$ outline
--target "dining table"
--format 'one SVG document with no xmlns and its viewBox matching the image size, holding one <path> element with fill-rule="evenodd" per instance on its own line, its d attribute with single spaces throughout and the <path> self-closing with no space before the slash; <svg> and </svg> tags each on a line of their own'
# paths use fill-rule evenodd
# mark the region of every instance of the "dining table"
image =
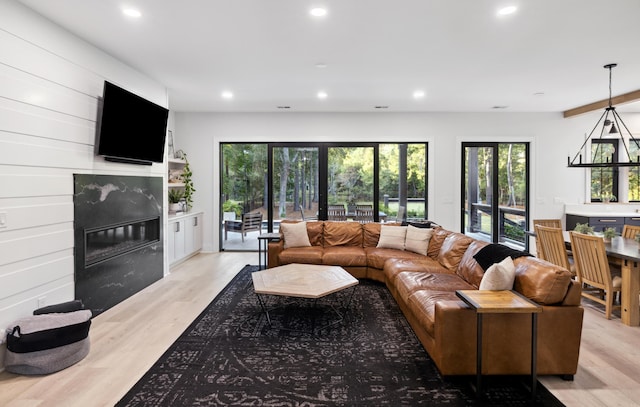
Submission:
<svg viewBox="0 0 640 407">
<path fill-rule="evenodd" d="M 621 320 L 625 325 L 634 326 L 640 326 L 640 244 L 633 239 L 616 236 L 609 241 L 605 239 L 605 249 L 610 263 L 621 266 Z M 569 231 L 563 231 L 563 237 L 568 249 L 570 249 L 571 244 Z"/>
</svg>

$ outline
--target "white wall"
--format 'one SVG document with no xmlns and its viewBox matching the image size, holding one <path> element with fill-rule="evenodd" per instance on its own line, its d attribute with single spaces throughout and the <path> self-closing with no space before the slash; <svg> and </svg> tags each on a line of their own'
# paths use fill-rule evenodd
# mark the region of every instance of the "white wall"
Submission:
<svg viewBox="0 0 640 407">
<path fill-rule="evenodd" d="M 14 1 L 1 1 L 0 7 L 0 214 L 6 217 L 6 226 L 0 230 L 0 331 L 17 318 L 30 314 L 36 307 L 74 299 L 73 173 L 83 173 L 162 176 L 166 178 L 166 165 L 139 166 L 106 162 L 94 153 L 98 98 L 102 93 L 103 81 L 107 79 L 160 105 L 167 106 L 168 99 L 165 87 L 61 29 Z"/>
<path fill-rule="evenodd" d="M 282 113 L 231 114 L 203 113 L 175 113 L 175 135 L 178 147 L 186 151 L 192 164 L 196 189 L 195 207 L 205 212 L 204 249 L 217 251 L 219 247 L 219 233 L 216 218 L 219 208 L 219 144 L 223 142 L 292 141 L 425 141 L 429 143 L 429 218 L 452 230 L 460 230 L 460 171 L 461 141 L 525 141 L 531 143 L 531 218 L 563 217 L 564 203 L 581 203 L 585 202 L 586 170 L 567 167 L 567 157 L 576 153 L 601 113 L 596 112 L 565 120 L 560 113 L 355 113 L 318 114 L 286 112 Z M 631 129 L 640 129 L 640 115 L 622 115 Z"/>
</svg>

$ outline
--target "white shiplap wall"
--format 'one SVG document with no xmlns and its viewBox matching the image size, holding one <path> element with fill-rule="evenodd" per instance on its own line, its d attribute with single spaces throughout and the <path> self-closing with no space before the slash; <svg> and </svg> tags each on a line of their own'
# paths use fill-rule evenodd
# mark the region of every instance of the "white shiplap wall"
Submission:
<svg viewBox="0 0 640 407">
<path fill-rule="evenodd" d="M 108 80 L 163 106 L 169 105 L 165 87 L 61 29 L 18 3 L 3 0 L 0 4 L 0 216 L 7 218 L 4 227 L 0 226 L 0 331 L 16 319 L 29 314 L 39 306 L 74 299 L 73 173 L 166 176 L 166 165 L 140 166 L 107 162 L 94 154 L 98 101 L 101 96 L 104 80 Z"/>
</svg>

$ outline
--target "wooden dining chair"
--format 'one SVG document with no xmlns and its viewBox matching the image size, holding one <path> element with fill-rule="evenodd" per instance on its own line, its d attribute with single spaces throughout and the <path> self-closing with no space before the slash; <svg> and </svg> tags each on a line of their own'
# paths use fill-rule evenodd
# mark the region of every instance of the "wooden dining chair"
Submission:
<svg viewBox="0 0 640 407">
<path fill-rule="evenodd" d="M 611 318 L 612 309 L 616 308 L 620 308 L 620 305 L 614 305 L 613 301 L 616 294 L 621 291 L 621 277 L 612 277 L 603 239 L 598 236 L 583 234 L 571 231 L 570 237 L 578 281 L 582 283 L 582 296 L 605 306 L 605 315 L 607 319 Z"/>
<path fill-rule="evenodd" d="M 635 239 L 636 235 L 640 233 L 640 225 L 636 226 L 637 225 L 631 225 L 625 224 L 622 231 L 622 235 L 621 236 L 625 238 Z"/>
<path fill-rule="evenodd" d="M 549 227 L 558 228 L 562 229 L 562 223 L 561 219 L 535 219 L 532 221 L 535 231 L 535 226 L 538 225 Z M 536 238 L 536 252 L 539 258 L 543 258 L 543 253 L 541 253 L 541 249 L 537 237 Z"/>
<path fill-rule="evenodd" d="M 534 225 L 539 225 L 549 227 L 559 228 L 562 229 L 562 223 L 561 219 L 534 219 L 533 222 L 534 227 L 536 226 Z"/>
<path fill-rule="evenodd" d="M 623 228 L 621 236 L 625 238 L 634 239 L 635 239 L 636 235 L 640 233 L 640 225 L 631 225 L 625 224 Z M 615 274 L 613 271 L 611 273 Z"/>
<path fill-rule="evenodd" d="M 548 227 L 540 225 L 535 225 L 536 241 L 540 248 L 538 255 L 538 257 L 549 262 L 565 268 L 571 272 L 575 277 L 576 273 L 575 266 L 569 259 L 563 235 L 562 228 Z"/>
</svg>

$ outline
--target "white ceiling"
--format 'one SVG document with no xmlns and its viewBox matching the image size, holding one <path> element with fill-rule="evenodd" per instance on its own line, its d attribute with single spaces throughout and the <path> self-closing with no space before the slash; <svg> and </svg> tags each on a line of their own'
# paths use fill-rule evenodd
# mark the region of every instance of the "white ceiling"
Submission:
<svg viewBox="0 0 640 407">
<path fill-rule="evenodd" d="M 424 112 L 477 112 L 500 111 L 523 112 L 559 112 L 609 97 L 607 63 L 619 63 L 613 71 L 613 96 L 640 89 L 640 0 L 224 0 L 19 0 L 20 2 L 120 60 L 167 86 L 172 111 L 260 112 L 282 111 L 276 106 L 291 106 L 287 111 L 324 112 L 360 112 L 381 111 L 374 106 L 389 106 L 383 111 Z M 125 4 L 139 9 L 143 16 L 136 20 L 124 16 L 120 10 Z M 327 7 L 328 16 L 314 19 L 308 11 L 315 6 Z M 497 17 L 497 9 L 512 4 L 519 8 L 513 15 Z M 415 101 L 412 95 L 415 89 L 425 90 L 426 98 Z M 640 111 L 640 102 L 619 108 L 623 111 Z M 223 100 L 220 95 L 225 89 L 234 92 L 233 100 Z M 323 101 L 315 96 L 321 89 L 329 94 Z M 319 63 L 327 64 L 325 68 L 315 67 Z"/>
</svg>

